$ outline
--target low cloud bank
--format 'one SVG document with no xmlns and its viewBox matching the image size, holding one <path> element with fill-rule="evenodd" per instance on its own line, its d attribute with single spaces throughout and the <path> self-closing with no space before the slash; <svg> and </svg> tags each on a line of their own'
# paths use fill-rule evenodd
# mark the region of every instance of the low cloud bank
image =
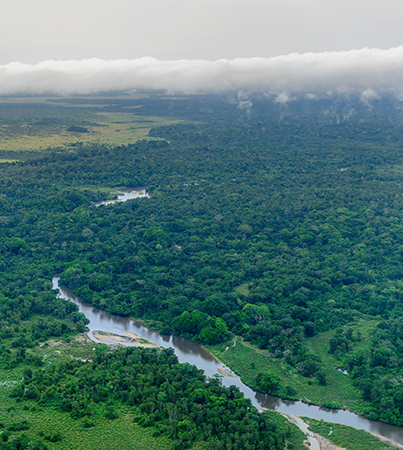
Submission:
<svg viewBox="0 0 403 450">
<path fill-rule="evenodd" d="M 387 50 L 363 48 L 365 49 L 337 52 L 293 54 L 269 58 L 239 58 L 231 60 L 220 59 L 216 61 L 188 60 L 161 61 L 148 57 L 132 60 L 110 60 L 90 59 L 79 61 L 46 61 L 33 65 L 16 62 L 0 66 L 0 95 L 23 93 L 30 94 L 88 94 L 105 91 L 116 90 L 156 89 L 174 92 L 190 93 L 241 90 L 248 92 L 319 92 L 336 91 L 340 92 L 357 91 L 366 92 L 364 98 L 375 98 L 378 91 L 393 90 L 403 94 L 403 45 Z"/>
</svg>

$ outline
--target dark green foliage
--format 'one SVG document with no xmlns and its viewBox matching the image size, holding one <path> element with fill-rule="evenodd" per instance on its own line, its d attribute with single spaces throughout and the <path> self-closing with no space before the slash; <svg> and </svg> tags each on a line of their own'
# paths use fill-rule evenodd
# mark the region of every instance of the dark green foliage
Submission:
<svg viewBox="0 0 403 450">
<path fill-rule="evenodd" d="M 87 128 L 80 126 L 71 126 L 67 128 L 66 131 L 70 132 L 83 133 L 87 133 L 89 132 Z"/>
<path fill-rule="evenodd" d="M 210 445 L 214 442 L 217 447 L 228 446 L 234 449 L 283 449 L 284 439 L 266 417 L 258 412 L 236 387 L 224 388 L 216 378 L 206 380 L 202 371 L 188 364 L 179 364 L 172 349 L 163 350 L 132 348 L 119 349 L 109 352 L 100 347 L 92 364 L 79 361 L 62 363 L 54 367 L 52 371 L 36 370 L 31 378 L 25 379 L 22 385 L 16 387 L 14 394 L 23 400 L 34 399 L 39 405 L 56 407 L 68 412 L 75 418 L 83 417 L 83 426 L 87 428 L 93 425 L 92 417 L 99 413 L 112 420 L 118 417 L 119 407 L 125 405 L 137 410 L 136 422 L 145 427 L 154 426 L 161 433 L 165 434 L 175 440 L 177 448 L 186 448 L 196 440 L 201 439 Z M 51 442 L 56 442 L 62 438 L 58 431 L 43 437 Z M 267 386 L 267 380 L 263 376 L 262 385 Z"/>
<path fill-rule="evenodd" d="M 1 432 L 0 438 L 3 442 L 7 442 L 9 438 L 11 435 L 11 433 L 7 430 L 5 430 Z"/>
<path fill-rule="evenodd" d="M 3 431 L 0 436 L 0 448 L 3 450 L 48 450 L 48 447 L 39 440 L 31 440 L 27 435 L 23 433 L 19 435 L 14 435 L 7 431 Z"/>
<path fill-rule="evenodd" d="M 325 370 L 318 370 L 315 374 L 315 375 L 317 378 L 320 385 L 325 385 L 327 384 L 326 379 L 326 374 Z"/>
<path fill-rule="evenodd" d="M 19 431 L 27 430 L 31 427 L 30 426 L 26 420 L 22 420 L 24 421 L 12 423 L 7 429 L 10 431 L 14 432 Z"/>
<path fill-rule="evenodd" d="M 267 394 L 271 394 L 275 392 L 279 385 L 279 380 L 271 373 L 266 374 L 260 373 L 259 373 L 256 378 L 256 386 L 258 390 L 262 392 Z"/>
<path fill-rule="evenodd" d="M 61 436 L 60 432 L 56 431 L 53 432 L 49 434 L 46 434 L 44 435 L 44 439 L 48 441 L 53 443 L 58 442 L 62 440 L 62 436 Z"/>
<path fill-rule="evenodd" d="M 354 337 L 352 329 L 348 329 L 344 331 L 339 329 L 335 333 L 333 337 L 329 342 L 330 348 L 329 352 L 334 353 L 343 354 L 349 352 L 353 343 L 360 339 Z"/>
<path fill-rule="evenodd" d="M 95 426 L 95 422 L 90 419 L 90 418 L 86 416 L 83 420 L 83 428 L 93 428 Z"/>
</svg>

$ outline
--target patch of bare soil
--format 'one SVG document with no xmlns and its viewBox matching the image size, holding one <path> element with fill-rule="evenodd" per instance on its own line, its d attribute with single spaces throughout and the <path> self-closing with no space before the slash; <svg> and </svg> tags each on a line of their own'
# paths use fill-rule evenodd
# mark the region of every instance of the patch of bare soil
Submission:
<svg viewBox="0 0 403 450">
<path fill-rule="evenodd" d="M 319 435 L 315 433 L 315 437 L 318 441 L 320 445 L 320 449 L 323 450 L 347 450 L 344 448 L 338 447 L 331 443 L 320 435 Z"/>
<path fill-rule="evenodd" d="M 234 378 L 234 375 L 228 371 L 223 368 L 217 368 L 217 371 L 222 375 Z"/>
<path fill-rule="evenodd" d="M 92 334 L 98 341 L 106 343 L 115 343 L 113 342 L 120 343 L 118 342 L 124 343 L 128 343 L 134 346 L 140 347 L 151 348 L 155 348 L 159 346 L 157 344 L 146 340 L 139 336 L 133 333 L 125 332 L 125 336 L 115 334 L 107 332 L 99 331 L 93 331 Z"/>
</svg>

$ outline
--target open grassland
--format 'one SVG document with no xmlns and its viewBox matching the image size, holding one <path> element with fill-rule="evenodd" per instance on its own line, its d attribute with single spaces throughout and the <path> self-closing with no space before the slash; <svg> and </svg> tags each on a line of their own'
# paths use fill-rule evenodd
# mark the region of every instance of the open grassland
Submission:
<svg viewBox="0 0 403 450">
<path fill-rule="evenodd" d="M 252 387 L 256 387 L 256 378 L 259 373 L 271 373 L 281 380 L 278 392 L 279 396 L 285 398 L 299 399 L 305 402 L 338 409 L 348 409 L 360 413 L 365 413 L 367 406 L 358 390 L 353 384 L 353 379 L 337 369 L 344 369 L 342 361 L 329 352 L 329 342 L 335 331 L 330 331 L 316 336 L 308 341 L 309 350 L 321 358 L 322 364 L 326 371 L 326 385 L 320 385 L 316 379 L 304 377 L 298 373 L 297 369 L 274 357 L 269 351 L 259 349 L 237 337 L 235 346 L 233 339 L 223 344 L 211 346 L 206 346 L 218 359 L 226 364 L 241 377 L 243 382 Z M 379 322 L 375 320 L 367 320 L 363 318 L 347 326 L 353 329 L 355 333 L 359 331 L 361 335 L 361 340 L 355 344 L 354 349 L 369 349 L 372 335 Z M 290 395 L 290 387 L 297 392 L 296 396 Z"/>
<path fill-rule="evenodd" d="M 37 96 L 25 97 L 5 97 L 7 96 L 0 97 L 0 104 L 42 104 L 42 103 L 62 105 L 68 107 L 72 102 L 79 101 L 80 106 L 96 107 L 100 105 L 108 105 L 111 103 L 111 99 L 128 100 L 144 98 L 148 98 L 148 95 L 144 93 L 134 93 L 130 94 L 118 94 L 115 96 L 88 96 L 82 97 L 78 96 L 60 97 Z M 61 101 L 66 100 L 67 97 L 70 102 L 62 103 Z M 90 101 L 96 99 L 97 103 L 95 104 Z M 88 99 L 88 102 L 83 101 L 83 98 Z"/>
<path fill-rule="evenodd" d="M 126 145 L 135 142 L 140 139 L 159 139 L 148 135 L 151 127 L 156 126 L 168 125 L 181 122 L 180 120 L 171 118 L 143 116 L 139 114 L 141 110 L 141 105 L 123 106 L 117 111 L 107 111 L 112 98 L 105 98 L 105 104 L 99 104 L 100 97 L 96 97 L 97 103 L 91 103 L 91 98 L 86 98 L 86 103 L 74 104 L 52 102 L 43 97 L 35 98 L 21 98 L 0 100 L 0 150 L 7 151 L 38 151 L 50 148 L 61 148 L 79 145 L 97 144 L 116 145 Z M 0 162 L 12 162 L 12 158 L 8 160 L 1 160 Z M 81 128 L 81 131 L 74 131 L 74 128 Z M 67 131 L 73 127 L 73 131 Z"/>
<path fill-rule="evenodd" d="M 386 441 L 382 441 L 371 434 L 362 430 L 358 430 L 348 426 L 326 422 L 322 420 L 318 420 L 307 418 L 303 418 L 309 425 L 310 429 L 335 445 L 346 450 L 385 450 L 396 449 L 396 446 L 392 446 Z"/>
</svg>

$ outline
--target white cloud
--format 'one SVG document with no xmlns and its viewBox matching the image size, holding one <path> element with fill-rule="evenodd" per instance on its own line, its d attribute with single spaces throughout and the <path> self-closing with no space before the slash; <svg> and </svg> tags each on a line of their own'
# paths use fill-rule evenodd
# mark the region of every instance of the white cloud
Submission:
<svg viewBox="0 0 403 450">
<path fill-rule="evenodd" d="M 247 101 L 241 101 L 238 105 L 237 107 L 240 109 L 242 109 L 246 110 L 247 113 L 250 114 L 253 103 L 249 100 L 245 100 Z"/>
<path fill-rule="evenodd" d="M 367 89 L 361 93 L 361 101 L 367 102 L 370 100 L 379 100 L 380 98 L 380 97 L 377 92 L 376 92 L 372 89 Z"/>
<path fill-rule="evenodd" d="M 33 65 L 14 62 L 0 67 L 0 94 L 29 93 L 85 94 L 111 90 L 156 89 L 183 93 L 230 91 L 282 93 L 277 96 L 277 101 L 281 103 L 288 101 L 286 92 L 349 92 L 356 90 L 361 92 L 364 100 L 375 99 L 373 95 L 385 90 L 395 90 L 403 93 L 403 45 L 387 50 L 363 48 L 365 49 L 339 52 L 308 53 L 300 54 L 296 53 L 270 58 L 238 58 L 231 60 L 222 59 L 217 61 L 197 60 L 178 60 L 162 61 L 148 57 L 131 60 L 105 60 L 97 59 L 58 61 L 46 61 Z"/>
<path fill-rule="evenodd" d="M 285 92 L 280 92 L 274 101 L 281 104 L 285 104 L 295 99 L 295 98 L 289 96 L 289 94 Z"/>
<path fill-rule="evenodd" d="M 367 89 L 361 93 L 361 97 L 360 100 L 369 107 L 371 107 L 371 100 L 378 100 L 381 98 L 380 97 L 377 92 L 376 92 L 372 89 Z"/>
</svg>

